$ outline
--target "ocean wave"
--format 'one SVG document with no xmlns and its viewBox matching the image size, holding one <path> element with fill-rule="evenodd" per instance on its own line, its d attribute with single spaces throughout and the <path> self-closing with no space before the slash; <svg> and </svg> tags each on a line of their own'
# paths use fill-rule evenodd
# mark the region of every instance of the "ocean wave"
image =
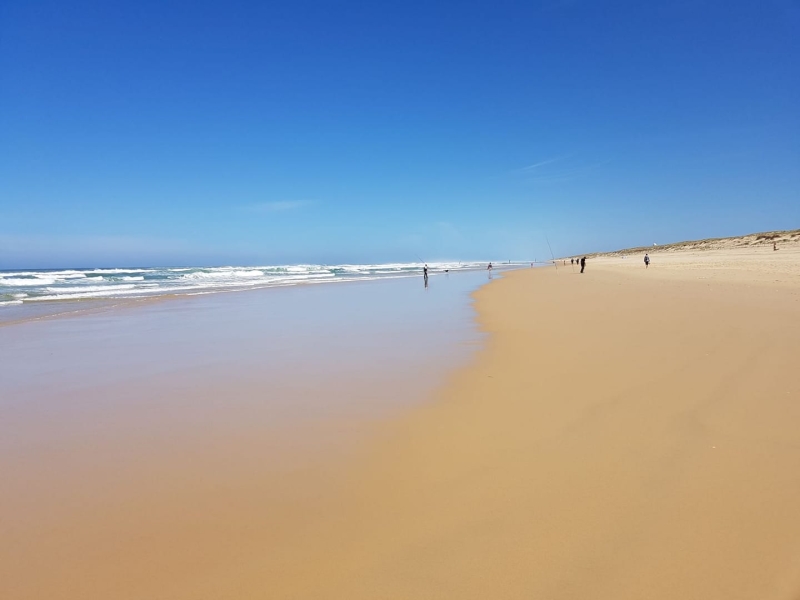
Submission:
<svg viewBox="0 0 800 600">
<path fill-rule="evenodd" d="M 63 270 L 57 271 L 47 270 L 45 271 L 16 271 L 0 272 L 0 278 L 7 277 L 13 278 L 20 277 L 35 277 L 58 278 L 83 277 L 84 275 L 82 271 L 74 270 Z"/>
<path fill-rule="evenodd" d="M 29 286 L 45 286 L 54 284 L 57 280 L 54 278 L 43 278 L 6 278 L 0 279 L 0 285 L 28 287 Z"/>
<path fill-rule="evenodd" d="M 122 284 L 118 285 L 96 286 L 89 285 L 85 286 L 61 287 L 47 287 L 46 292 L 56 294 L 63 293 L 65 294 L 74 293 L 105 292 L 106 291 L 110 292 L 128 290 L 137 287 L 133 284 Z"/>
<path fill-rule="evenodd" d="M 13 300 L 11 301 L 0 301 L 0 307 L 1 307 L 24 304 L 22 300 Z"/>
<path fill-rule="evenodd" d="M 417 277 L 421 275 L 423 262 L 409 263 L 359 264 L 344 263 L 333 265 L 307 264 L 287 265 L 196 267 L 72 269 L 33 271 L 12 271 L 0 273 L 0 297 L 5 302 L 21 303 L 99 298 L 132 298 L 179 294 L 201 294 L 271 287 Z M 431 275 L 447 270 L 453 272 L 486 267 L 486 263 L 430 262 L 428 266 Z"/>
<path fill-rule="evenodd" d="M 124 274 L 130 274 L 145 273 L 155 271 L 159 271 L 160 269 L 153 268 L 147 269 L 142 269 L 132 268 L 128 269 L 116 268 L 108 268 L 106 269 L 96 269 L 86 270 L 85 273 L 90 274 L 101 274 L 105 275 Z"/>
<path fill-rule="evenodd" d="M 213 271 L 202 271 L 191 273 L 187 273 L 181 276 L 181 278 L 190 280 L 203 279 L 238 278 L 244 278 L 263 277 L 264 273 L 259 270 L 215 270 Z"/>
</svg>

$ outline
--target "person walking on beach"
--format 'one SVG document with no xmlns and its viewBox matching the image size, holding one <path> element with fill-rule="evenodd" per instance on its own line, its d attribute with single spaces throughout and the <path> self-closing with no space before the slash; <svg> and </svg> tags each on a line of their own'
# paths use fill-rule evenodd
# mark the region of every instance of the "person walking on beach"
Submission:
<svg viewBox="0 0 800 600">
<path fill-rule="evenodd" d="M 571 258 L 571 265 L 574 265 L 575 260 L 573 259 L 575 258 Z"/>
<path fill-rule="evenodd" d="M 646 253 L 644 258 L 644 262 L 647 269 L 648 268 L 650 263 L 650 259 L 648 254 Z"/>
<path fill-rule="evenodd" d="M 586 257 L 585 256 L 580 259 L 580 263 L 581 269 L 580 273 L 583 273 L 585 268 L 586 261 Z"/>
</svg>

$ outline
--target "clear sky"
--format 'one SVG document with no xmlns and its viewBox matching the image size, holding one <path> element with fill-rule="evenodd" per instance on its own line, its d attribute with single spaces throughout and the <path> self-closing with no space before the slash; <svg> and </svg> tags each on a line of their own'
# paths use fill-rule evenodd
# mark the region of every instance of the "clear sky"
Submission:
<svg viewBox="0 0 800 600">
<path fill-rule="evenodd" d="M 129 265 L 324 263 L 465 259 L 546 259 L 548 236 L 557 255 L 800 226 L 800 4 L 799 0 L 653 1 L 548 0 L 467 2 L 315 2 L 4 0 L 0 4 L 0 268 Z"/>
</svg>

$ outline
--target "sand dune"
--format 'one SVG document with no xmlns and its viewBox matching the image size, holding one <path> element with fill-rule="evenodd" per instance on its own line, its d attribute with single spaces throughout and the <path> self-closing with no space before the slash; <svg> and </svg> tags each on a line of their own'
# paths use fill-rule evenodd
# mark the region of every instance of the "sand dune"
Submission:
<svg viewBox="0 0 800 600">
<path fill-rule="evenodd" d="M 700 252 L 739 249 L 745 248 L 750 249 L 766 248 L 770 249 L 795 248 L 800 245 L 800 229 L 792 230 L 773 231 L 721 238 L 712 238 L 661 244 L 655 243 L 651 246 L 631 248 L 605 253 L 591 253 L 592 257 L 607 256 L 618 256 L 630 254 L 643 254 L 650 251 L 684 254 L 691 251 Z"/>
</svg>

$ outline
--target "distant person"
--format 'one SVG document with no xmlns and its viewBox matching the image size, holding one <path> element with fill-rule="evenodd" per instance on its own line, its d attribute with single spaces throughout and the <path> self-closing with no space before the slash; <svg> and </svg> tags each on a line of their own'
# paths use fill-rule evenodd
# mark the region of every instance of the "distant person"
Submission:
<svg viewBox="0 0 800 600">
<path fill-rule="evenodd" d="M 585 266 L 586 262 L 586 258 L 585 256 L 580 259 L 580 263 L 581 269 L 580 273 L 584 273 Z"/>
<path fill-rule="evenodd" d="M 571 265 L 574 265 L 575 260 L 573 259 L 575 258 L 571 258 Z"/>
<path fill-rule="evenodd" d="M 775 241 L 773 244 L 773 251 L 777 251 L 777 245 Z"/>
<path fill-rule="evenodd" d="M 493 268 L 493 266 L 491 262 L 490 262 L 487 267 L 487 270 L 491 271 Z"/>
<path fill-rule="evenodd" d="M 650 260 L 649 255 L 646 253 L 644 257 L 644 261 L 646 268 L 649 268 Z"/>
<path fill-rule="evenodd" d="M 427 264 L 425 264 L 423 270 L 423 274 L 425 279 L 429 278 L 428 277 L 428 268 Z"/>
</svg>

